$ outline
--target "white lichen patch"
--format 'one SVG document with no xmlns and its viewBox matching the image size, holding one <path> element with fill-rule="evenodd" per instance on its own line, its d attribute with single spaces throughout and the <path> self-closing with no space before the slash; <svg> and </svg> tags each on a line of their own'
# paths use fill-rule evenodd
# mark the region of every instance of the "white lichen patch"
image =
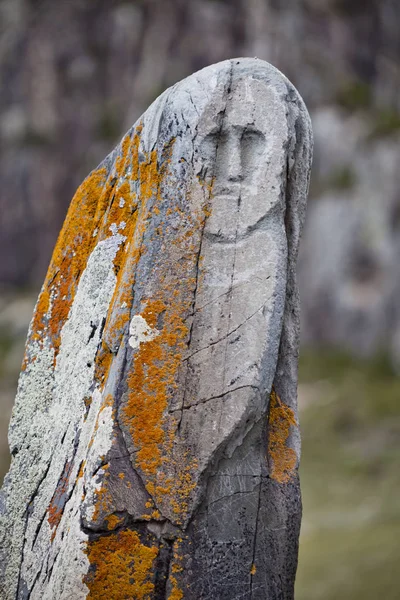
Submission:
<svg viewBox="0 0 400 600">
<path fill-rule="evenodd" d="M 149 326 L 144 318 L 140 315 L 135 315 L 132 319 L 130 324 L 129 333 L 130 335 L 128 343 L 134 349 L 139 348 L 141 343 L 148 342 L 158 336 L 160 332 L 155 327 L 154 329 Z"/>
<path fill-rule="evenodd" d="M 89 522 L 95 510 L 96 491 L 101 489 L 105 469 L 97 470 L 99 465 L 110 449 L 112 442 L 113 420 L 112 407 L 104 404 L 104 395 L 97 388 L 93 393 L 92 400 L 87 418 L 83 423 L 77 455 L 78 457 L 77 466 L 81 465 L 83 457 L 87 456 L 80 476 L 74 475 L 73 479 L 76 483 L 74 491 L 70 499 L 66 505 L 50 551 L 50 562 L 54 561 L 54 566 L 52 570 L 51 585 L 46 585 L 46 581 L 38 587 L 40 591 L 37 599 L 41 598 L 51 600 L 55 597 L 65 600 L 70 598 L 83 599 L 87 597 L 88 589 L 83 582 L 83 576 L 88 572 L 89 562 L 85 550 L 88 537 L 81 529 L 82 516 Z"/>
<path fill-rule="evenodd" d="M 21 381 L 12 437 L 14 444 L 20 448 L 10 473 L 9 496 L 13 509 L 14 533 L 9 551 L 8 566 L 10 585 L 5 596 L 8 600 L 15 597 L 16 573 L 21 552 L 23 557 L 20 573 L 21 579 L 31 592 L 32 600 L 47 598 L 85 598 L 88 590 L 81 580 L 88 568 L 88 560 L 84 550 L 85 534 L 80 530 L 83 487 L 83 477 L 79 474 L 85 463 L 89 479 L 99 461 L 98 453 L 106 455 L 111 445 L 112 420 L 109 406 L 101 410 L 102 401 L 101 394 L 92 393 L 96 353 L 100 340 L 101 322 L 107 315 L 116 284 L 113 261 L 123 238 L 118 234 L 98 243 L 88 260 L 86 268 L 82 274 L 68 318 L 61 332 L 61 342 L 55 370 L 53 368 L 53 351 L 41 350 L 34 362 L 29 365 Z M 28 521 L 22 516 L 32 496 L 31 514 Z M 85 399 L 92 396 L 92 403 L 85 420 Z M 90 453 L 88 447 L 94 431 L 96 440 Z M 49 505 L 56 516 L 49 522 Z M 47 576 L 45 564 L 50 565 L 51 578 Z M 30 482 L 26 491 L 20 482 Z"/>
<path fill-rule="evenodd" d="M 109 228 L 109 229 L 115 237 L 117 235 L 119 230 L 121 230 L 121 231 L 125 228 L 126 224 L 123 220 L 120 224 L 114 223 L 112 223 Z"/>
<path fill-rule="evenodd" d="M 0 497 L 0 572 L 7 582 L 7 586 L 3 592 L 0 584 L 0 597 L 8 600 L 15 597 L 15 587 L 18 577 L 23 542 L 25 533 L 26 509 L 46 471 L 46 466 L 51 462 L 51 446 L 42 442 L 50 437 L 51 425 L 49 421 L 48 408 L 52 400 L 54 350 L 45 344 L 42 349 L 37 342 L 32 342 L 31 347 L 32 356 L 37 358 L 28 364 L 26 371 L 21 374 L 17 396 L 9 431 L 10 448 L 15 452 L 4 490 Z"/>
<path fill-rule="evenodd" d="M 38 590 L 34 589 L 30 597 L 34 600 L 52 600 L 56 598 L 60 600 L 83 600 L 87 598 L 88 589 L 83 580 L 83 575 L 88 571 L 90 564 L 84 549 L 88 540 L 87 534 L 80 527 L 80 506 L 79 499 L 82 494 L 83 488 L 82 480 L 79 480 L 74 492 L 74 499 L 69 501 L 63 517 L 63 521 L 60 525 L 56 538 L 53 543 L 54 547 L 51 558 L 49 562 L 52 568 L 49 584 L 44 580 L 37 584 Z"/>
<path fill-rule="evenodd" d="M 93 413 L 98 415 L 93 428 L 90 448 L 87 456 L 85 481 L 86 489 L 86 499 L 82 508 L 82 513 L 86 521 L 90 522 L 93 518 L 96 507 L 96 494 L 101 488 L 105 469 L 98 469 L 98 465 L 101 458 L 107 455 L 112 443 L 112 436 L 114 423 L 112 406 L 102 406 L 102 396 L 99 390 L 95 390 L 93 397 Z M 92 473 L 96 473 L 95 477 Z"/>
<path fill-rule="evenodd" d="M 122 197 L 119 202 L 119 207 L 122 208 L 123 208 L 125 204 L 125 201 Z"/>
</svg>

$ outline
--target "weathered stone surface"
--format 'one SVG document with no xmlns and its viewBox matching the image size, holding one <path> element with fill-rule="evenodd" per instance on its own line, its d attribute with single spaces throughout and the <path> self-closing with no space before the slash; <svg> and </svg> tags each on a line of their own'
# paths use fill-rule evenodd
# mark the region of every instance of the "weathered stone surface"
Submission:
<svg viewBox="0 0 400 600">
<path fill-rule="evenodd" d="M 60 235 L 32 320 L 9 437 L 13 461 L 1 495 L 1 588 L 4 599 L 130 598 L 179 599 L 293 598 L 301 507 L 298 479 L 299 439 L 296 403 L 298 308 L 295 265 L 306 200 L 311 156 L 310 123 L 303 102 L 289 81 L 270 65 L 257 59 L 236 59 L 211 66 L 178 83 L 159 97 L 127 134 L 112 154 L 86 179 L 76 193 Z"/>
</svg>

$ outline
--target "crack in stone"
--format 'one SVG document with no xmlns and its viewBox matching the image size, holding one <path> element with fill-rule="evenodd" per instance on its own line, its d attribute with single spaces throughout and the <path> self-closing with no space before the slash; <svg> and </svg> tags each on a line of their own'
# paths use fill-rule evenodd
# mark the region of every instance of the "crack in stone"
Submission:
<svg viewBox="0 0 400 600">
<path fill-rule="evenodd" d="M 23 542 L 21 550 L 20 559 L 20 565 L 18 578 L 17 589 L 17 597 L 19 597 L 20 593 L 21 577 L 21 573 L 23 561 L 25 545 L 27 541 L 26 534 L 28 524 L 28 520 L 30 515 L 33 510 L 34 501 L 39 492 L 39 490 L 43 482 L 46 478 L 51 465 L 51 459 L 46 468 L 44 473 L 40 479 L 33 493 L 25 511 L 25 521 L 23 535 Z"/>
<path fill-rule="evenodd" d="M 260 508 L 261 506 L 261 482 L 260 480 L 259 487 L 258 502 L 255 523 L 255 529 L 253 541 L 252 563 L 253 564 L 249 566 L 255 565 L 255 562 L 257 543 L 258 525 Z M 250 574 L 250 600 L 253 598 L 253 575 Z"/>
<path fill-rule="evenodd" d="M 207 507 L 210 507 L 219 502 L 227 498 L 229 498 L 233 497 L 237 495 L 242 495 L 249 494 L 253 493 L 253 490 L 250 490 L 246 491 L 239 491 L 228 494 L 217 499 L 207 504 Z"/>
<path fill-rule="evenodd" d="M 35 544 L 40 531 L 42 525 L 45 518 L 46 518 L 47 512 L 48 511 L 44 511 L 43 515 L 39 521 L 34 534 L 31 546 L 31 549 L 32 551 Z"/>
<path fill-rule="evenodd" d="M 192 312 L 195 306 L 199 279 L 199 266 L 202 247 L 204 232 L 206 224 L 207 218 L 205 215 L 200 236 L 198 252 L 196 258 L 196 263 L 195 267 L 196 275 L 195 285 L 193 293 Z M 187 376 L 186 372 L 185 379 L 184 395 L 182 403 L 181 413 L 179 421 L 177 425 L 177 432 L 179 433 L 181 425 L 183 414 L 183 408 L 185 403 Z M 190 327 L 188 340 L 187 345 L 188 349 L 190 347 L 192 338 L 194 323 L 194 318 Z M 208 200 L 210 200 L 211 190 L 209 195 Z"/>
<path fill-rule="evenodd" d="M 229 390 L 221 394 L 205 399 L 200 400 L 194 404 L 187 406 L 183 406 L 183 409 L 179 408 L 169 411 L 169 413 L 173 413 L 182 410 L 188 410 L 190 409 L 206 403 L 212 400 L 224 398 L 227 395 L 235 392 L 242 389 L 253 389 L 259 392 L 259 387 L 252 385 L 243 385 L 245 386 L 240 386 L 231 390 Z"/>
<path fill-rule="evenodd" d="M 211 347 L 223 341 L 229 337 L 236 332 L 251 319 L 259 312 L 264 308 L 268 301 L 266 301 L 255 311 L 235 328 L 222 337 L 197 350 L 190 355 L 184 358 L 183 361 L 187 361 L 202 351 L 206 350 Z M 228 294 L 230 290 L 227 291 L 226 294 Z M 231 317 L 231 312 L 230 315 Z"/>
<path fill-rule="evenodd" d="M 185 91 L 188 95 L 191 103 L 198 117 L 200 117 L 200 115 L 194 102 L 193 103 L 193 99 L 190 90 L 185 90 Z"/>
<path fill-rule="evenodd" d="M 203 242 L 207 220 L 207 215 L 205 215 L 201 230 L 198 253 L 196 259 L 196 278 L 192 304 L 192 313 L 195 314 L 196 310 L 195 311 L 197 293 L 199 278 L 199 266 Z M 215 172 L 215 165 L 217 160 L 218 150 L 225 115 L 227 106 L 228 98 L 226 98 L 225 105 L 221 118 L 221 125 L 218 133 L 215 153 L 215 157 L 213 163 L 213 172 Z M 187 385 L 187 373 L 186 373 L 183 399 L 181 409 L 181 413 L 179 421 L 177 425 L 177 432 L 179 435 L 183 416 L 183 411 L 185 404 Z M 194 323 L 194 318 L 190 327 L 187 345 L 188 349 L 191 345 Z M 232 78 L 233 67 L 231 66 L 229 76 L 228 89 L 230 89 Z M 210 186 L 207 201 L 210 202 L 212 195 L 212 185 Z M 190 93 L 189 93 L 193 106 L 194 106 Z M 197 132 L 197 125 L 196 130 Z"/>
<path fill-rule="evenodd" d="M 200 307 L 196 309 L 195 310 L 194 312 L 189 315 L 188 314 L 188 318 L 196 314 L 201 311 L 208 306 L 219 300 L 221 298 L 229 294 L 231 290 L 230 289 L 220 294 Z M 232 287 L 232 291 L 235 290 L 240 287 L 251 283 L 249 281 L 245 281 L 237 284 Z M 264 282 L 270 279 L 270 276 L 269 276 L 265 278 L 261 278 L 257 276 L 255 276 L 252 281 L 256 281 L 257 280 L 261 282 Z"/>
<path fill-rule="evenodd" d="M 160 550 L 156 560 L 156 563 L 155 567 L 156 573 L 153 596 L 154 600 L 165 600 L 167 597 L 167 585 L 171 572 L 174 540 L 163 538 L 163 544 L 160 544 Z"/>
<path fill-rule="evenodd" d="M 41 574 L 41 570 L 39 570 L 36 575 L 33 581 L 33 583 L 25 598 L 25 600 L 29 600 L 37 583 Z"/>
</svg>

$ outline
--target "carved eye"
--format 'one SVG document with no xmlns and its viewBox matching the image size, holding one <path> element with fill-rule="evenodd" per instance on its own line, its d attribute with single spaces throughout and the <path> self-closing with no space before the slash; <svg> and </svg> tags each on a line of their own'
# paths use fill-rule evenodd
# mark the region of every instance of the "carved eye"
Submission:
<svg viewBox="0 0 400 600">
<path fill-rule="evenodd" d="M 218 134 L 217 132 L 206 135 L 202 141 L 200 147 L 201 169 L 199 173 L 200 178 L 205 181 L 210 182 L 214 174 L 215 168 L 217 148 Z"/>
<path fill-rule="evenodd" d="M 243 133 L 242 140 L 243 144 L 251 144 L 257 146 L 255 147 L 262 146 L 263 146 L 265 142 L 265 137 L 263 133 L 257 130 L 250 129 L 246 129 Z"/>
<path fill-rule="evenodd" d="M 214 132 L 216 133 L 211 133 L 206 136 L 203 140 L 201 146 L 201 151 L 205 157 L 209 157 L 213 160 L 215 159 L 216 147 L 217 149 L 218 132 Z"/>
<path fill-rule="evenodd" d="M 245 172 L 249 169 L 255 168 L 254 167 L 258 158 L 262 156 L 266 147 L 266 140 L 264 134 L 256 130 L 246 129 L 243 134 L 241 142 L 241 155 L 242 167 Z"/>
</svg>

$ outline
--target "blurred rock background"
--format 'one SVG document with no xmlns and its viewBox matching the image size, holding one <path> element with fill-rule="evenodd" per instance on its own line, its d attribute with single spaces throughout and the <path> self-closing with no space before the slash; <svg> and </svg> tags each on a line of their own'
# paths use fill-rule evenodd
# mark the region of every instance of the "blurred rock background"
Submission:
<svg viewBox="0 0 400 600">
<path fill-rule="evenodd" d="M 85 176 L 105 156 L 155 97 L 171 84 L 210 63 L 234 56 L 257 56 L 274 64 L 292 80 L 306 101 L 312 117 L 315 139 L 315 154 L 308 213 L 300 257 L 299 274 L 302 302 L 302 351 L 299 394 L 302 411 L 303 451 L 302 475 L 304 512 L 297 590 L 297 600 L 374 600 L 379 594 L 387 600 L 400 597 L 400 584 L 395 570 L 400 558 L 400 472 L 399 467 L 400 323 L 400 0 L 85 0 L 0 0 L 0 476 L 8 467 L 6 429 L 14 396 L 27 326 L 59 230 L 74 191 Z"/>
</svg>

